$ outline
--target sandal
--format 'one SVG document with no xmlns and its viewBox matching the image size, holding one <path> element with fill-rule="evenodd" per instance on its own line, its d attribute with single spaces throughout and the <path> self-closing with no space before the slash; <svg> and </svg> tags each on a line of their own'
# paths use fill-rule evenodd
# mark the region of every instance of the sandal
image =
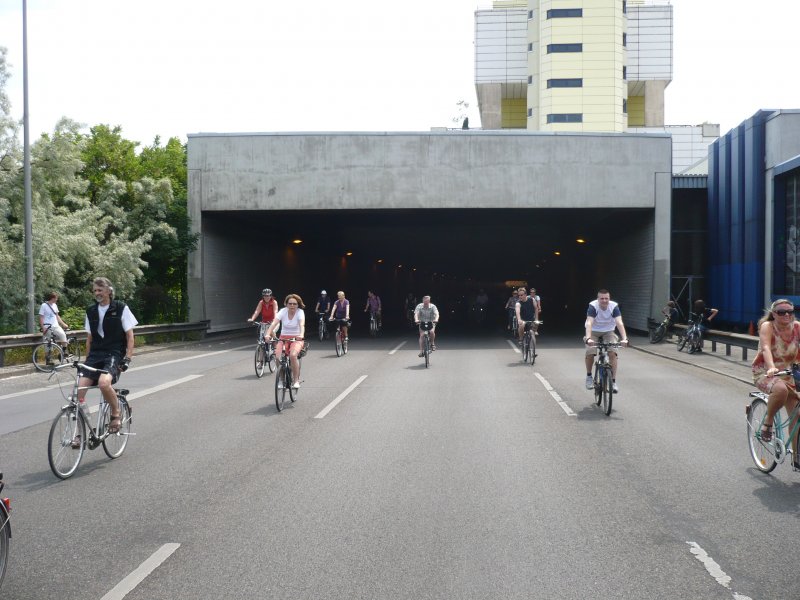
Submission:
<svg viewBox="0 0 800 600">
<path fill-rule="evenodd" d="M 82 435 L 78 434 L 72 440 L 70 445 L 72 449 L 77 449 L 81 448 L 82 442 L 81 436 Z"/>
<path fill-rule="evenodd" d="M 761 428 L 760 434 L 760 438 L 762 442 L 771 442 L 773 437 L 773 425 L 764 423 Z"/>
<path fill-rule="evenodd" d="M 121 426 L 121 415 L 114 416 L 112 415 L 108 425 L 108 434 L 115 434 L 119 433 Z M 114 423 L 116 420 L 118 424 L 114 425 Z"/>
</svg>

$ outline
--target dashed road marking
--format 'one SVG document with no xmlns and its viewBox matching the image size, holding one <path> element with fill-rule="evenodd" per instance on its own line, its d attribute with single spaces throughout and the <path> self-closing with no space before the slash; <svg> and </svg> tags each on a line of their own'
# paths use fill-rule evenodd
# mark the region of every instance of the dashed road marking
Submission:
<svg viewBox="0 0 800 600">
<path fill-rule="evenodd" d="M 535 375 L 541 382 L 550 395 L 551 395 L 568 416 L 577 416 L 575 412 L 563 401 L 559 395 L 549 383 L 538 371 Z"/>
<path fill-rule="evenodd" d="M 159 549 L 119 583 L 111 590 L 100 599 L 102 600 L 121 600 L 127 595 L 151 573 L 179 548 L 181 544 L 175 543 L 163 544 Z"/>
<path fill-rule="evenodd" d="M 394 354 L 403 346 L 407 343 L 407 340 L 406 340 L 402 342 L 388 353 L 389 355 L 393 355 Z"/>
<path fill-rule="evenodd" d="M 695 542 L 686 542 L 690 547 L 690 552 L 703 564 L 710 575 L 722 586 L 732 592 L 732 597 L 736 600 L 753 600 L 748 596 L 737 593 L 731 589 L 731 577 L 727 575 L 713 558 L 708 555 L 706 551 Z"/>
<path fill-rule="evenodd" d="M 506 340 L 511 347 L 516 353 L 520 353 L 521 352 L 520 348 L 516 345 L 516 343 L 510 340 Z"/>
<path fill-rule="evenodd" d="M 367 378 L 367 375 L 362 375 L 342 393 L 338 396 L 319 413 L 313 418 L 318 419 L 322 419 L 346 397 L 350 393 L 361 383 Z"/>
</svg>

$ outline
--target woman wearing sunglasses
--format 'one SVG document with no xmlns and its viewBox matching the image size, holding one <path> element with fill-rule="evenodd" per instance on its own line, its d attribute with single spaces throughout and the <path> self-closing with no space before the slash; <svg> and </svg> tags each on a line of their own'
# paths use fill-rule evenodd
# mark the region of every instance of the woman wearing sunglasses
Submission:
<svg viewBox="0 0 800 600">
<path fill-rule="evenodd" d="M 776 413 L 784 406 L 790 413 L 798 400 L 795 382 L 790 375 L 776 377 L 774 373 L 789 367 L 800 360 L 800 322 L 795 321 L 793 302 L 786 299 L 777 299 L 770 307 L 759 321 L 758 327 L 759 335 L 759 349 L 752 365 L 754 383 L 762 391 L 769 394 L 767 412 L 761 432 L 761 440 L 770 441 L 773 435 L 773 420 Z M 794 444 L 795 452 L 797 458 L 797 440 Z"/>
<path fill-rule="evenodd" d="M 285 297 L 284 307 L 278 311 L 266 334 L 266 339 L 271 339 L 273 334 L 279 323 L 281 324 L 280 340 L 276 346 L 276 356 L 280 358 L 285 343 L 290 343 L 289 352 L 293 382 L 292 387 L 297 390 L 300 386 L 299 374 L 300 369 L 298 357 L 304 345 L 305 315 L 303 310 L 305 306 L 300 296 L 296 294 L 290 294 Z M 284 341 L 290 339 L 295 340 L 290 342 Z"/>
</svg>

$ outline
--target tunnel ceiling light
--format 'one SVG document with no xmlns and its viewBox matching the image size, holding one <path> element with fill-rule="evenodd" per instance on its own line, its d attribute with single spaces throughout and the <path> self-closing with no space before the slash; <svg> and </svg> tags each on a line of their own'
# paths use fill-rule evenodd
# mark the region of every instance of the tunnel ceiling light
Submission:
<svg viewBox="0 0 800 600">
<path fill-rule="evenodd" d="M 576 242 L 580 244 L 584 244 L 585 242 L 585 240 L 581 238 L 577 238 L 576 241 Z"/>
<path fill-rule="evenodd" d="M 347 253 L 346 251 L 346 256 L 352 256 L 353 254 L 353 252 L 352 251 L 348 251 Z"/>
<path fill-rule="evenodd" d="M 555 250 L 554 255 L 559 256 L 561 255 L 561 252 L 560 251 L 556 251 Z"/>
<path fill-rule="evenodd" d="M 397 268 L 402 268 L 403 266 L 404 265 L 401 264 L 397 265 Z"/>
<path fill-rule="evenodd" d="M 377 263 L 382 263 L 384 262 L 383 259 L 379 259 L 378 258 Z"/>
<path fill-rule="evenodd" d="M 292 243 L 298 245 L 296 244 L 300 244 L 304 241 L 300 239 L 294 239 L 292 242 Z"/>
</svg>

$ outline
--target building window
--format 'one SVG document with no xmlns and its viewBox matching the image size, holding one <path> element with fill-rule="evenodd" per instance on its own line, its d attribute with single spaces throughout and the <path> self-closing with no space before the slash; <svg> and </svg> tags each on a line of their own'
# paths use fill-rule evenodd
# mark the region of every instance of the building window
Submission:
<svg viewBox="0 0 800 600">
<path fill-rule="evenodd" d="M 622 68 L 622 74 L 623 80 L 627 80 L 627 68 L 628 67 L 624 66 Z"/>
<path fill-rule="evenodd" d="M 533 50 L 533 45 L 532 43 L 528 43 L 528 52 L 532 52 Z"/>
<path fill-rule="evenodd" d="M 560 79 L 547 79 L 547 88 L 572 88 L 583 87 L 582 82 L 582 78 L 575 78 L 567 79 L 564 78 Z"/>
<path fill-rule="evenodd" d="M 622 35 L 622 44 L 624 48 L 627 44 L 627 35 L 628 34 L 624 33 Z"/>
<path fill-rule="evenodd" d="M 557 18 L 561 18 L 582 17 L 582 8 L 574 8 L 572 9 L 551 9 L 547 11 L 547 19 Z"/>
<path fill-rule="evenodd" d="M 569 44 L 547 44 L 547 53 L 563 53 L 578 52 L 582 52 L 582 43 L 573 43 Z"/>
<path fill-rule="evenodd" d="M 626 114 L 627 114 L 627 99 L 623 99 L 623 113 Z"/>
<path fill-rule="evenodd" d="M 533 18 L 533 11 L 531 10 L 529 11 L 528 12 L 528 20 L 532 20 Z"/>
<path fill-rule="evenodd" d="M 622 0 L 622 10 L 623 14 L 627 14 L 627 4 L 626 0 Z"/>
<path fill-rule="evenodd" d="M 528 83 L 529 85 L 532 84 L 533 81 L 531 80 L 533 79 L 532 76 L 529 75 L 528 78 Z"/>
<path fill-rule="evenodd" d="M 582 123 L 582 113 L 560 113 L 552 114 L 552 113 L 547 115 L 547 123 Z"/>
<path fill-rule="evenodd" d="M 533 116 L 533 110 L 532 108 L 528 108 L 527 111 L 527 115 L 529 118 Z"/>
</svg>

